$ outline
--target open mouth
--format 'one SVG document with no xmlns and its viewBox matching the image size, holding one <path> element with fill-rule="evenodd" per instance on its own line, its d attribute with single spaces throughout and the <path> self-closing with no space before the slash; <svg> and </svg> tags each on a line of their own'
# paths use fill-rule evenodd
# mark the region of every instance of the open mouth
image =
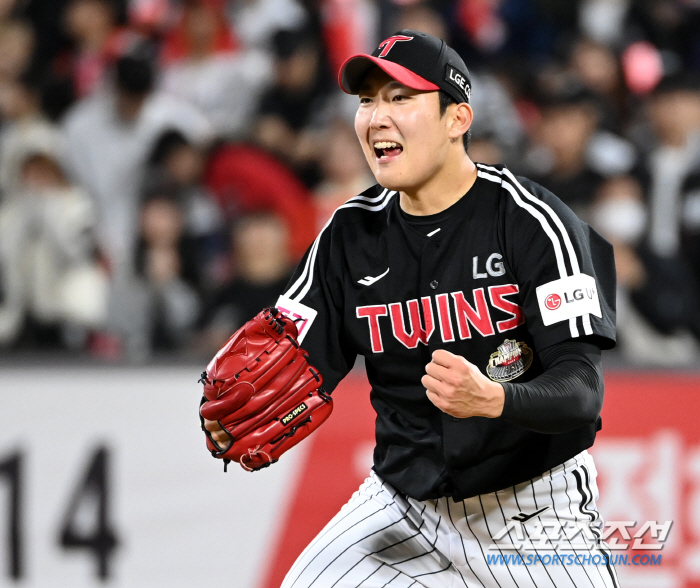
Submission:
<svg viewBox="0 0 700 588">
<path fill-rule="evenodd" d="M 399 155 L 403 150 L 403 146 L 398 143 L 391 141 L 379 141 L 374 143 L 373 147 L 375 152 L 376 157 L 381 160 L 384 159 Z"/>
</svg>

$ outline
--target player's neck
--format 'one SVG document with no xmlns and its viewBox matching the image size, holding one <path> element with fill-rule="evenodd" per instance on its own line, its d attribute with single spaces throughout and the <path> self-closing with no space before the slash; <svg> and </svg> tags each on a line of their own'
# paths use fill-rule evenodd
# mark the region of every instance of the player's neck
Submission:
<svg viewBox="0 0 700 588">
<path fill-rule="evenodd" d="M 436 214 L 450 207 L 464 196 L 475 183 L 477 176 L 477 168 L 467 155 L 463 155 L 442 167 L 436 175 L 417 188 L 400 192 L 400 204 L 405 213 L 417 216 L 424 216 Z"/>
</svg>

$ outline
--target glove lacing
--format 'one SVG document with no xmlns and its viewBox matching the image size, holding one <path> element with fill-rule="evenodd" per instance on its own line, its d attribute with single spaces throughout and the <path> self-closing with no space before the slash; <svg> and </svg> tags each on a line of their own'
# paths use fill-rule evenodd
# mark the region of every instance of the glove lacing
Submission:
<svg viewBox="0 0 700 588">
<path fill-rule="evenodd" d="M 273 463 L 272 457 L 266 452 L 260 450 L 260 444 L 254 448 L 248 448 L 248 454 L 243 454 L 239 461 L 240 465 L 247 471 L 254 471 L 255 468 L 251 468 L 247 466 L 244 462 L 244 458 L 248 457 L 252 459 L 254 456 L 263 455 L 268 459 L 268 463 Z"/>
</svg>

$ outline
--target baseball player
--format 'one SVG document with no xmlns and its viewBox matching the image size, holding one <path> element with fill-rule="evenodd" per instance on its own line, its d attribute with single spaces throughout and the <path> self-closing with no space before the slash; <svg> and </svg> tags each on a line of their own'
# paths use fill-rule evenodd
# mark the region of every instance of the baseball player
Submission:
<svg viewBox="0 0 700 588">
<path fill-rule="evenodd" d="M 355 55 L 344 64 L 339 75 L 343 90 L 360 98 L 354 127 L 378 184 L 340 207 L 307 252 L 276 306 L 291 316 L 299 317 L 300 340 L 323 376 L 326 389 L 331 391 L 353 366 L 357 354 L 364 356 L 376 417 L 375 465 L 365 483 L 296 561 L 282 588 L 378 587 L 618 587 L 601 535 L 602 522 L 596 508 L 596 470 L 588 451 L 600 426 L 603 386 L 600 351 L 615 346 L 615 275 L 611 246 L 572 213 L 557 197 L 528 179 L 515 177 L 506 167 L 472 163 L 466 150 L 472 117 L 470 75 L 460 56 L 437 37 L 405 29 L 381 43 L 371 55 Z M 534 565 L 524 565 L 506 556 L 515 555 Z M 206 423 L 215 439 L 217 425 Z"/>
</svg>

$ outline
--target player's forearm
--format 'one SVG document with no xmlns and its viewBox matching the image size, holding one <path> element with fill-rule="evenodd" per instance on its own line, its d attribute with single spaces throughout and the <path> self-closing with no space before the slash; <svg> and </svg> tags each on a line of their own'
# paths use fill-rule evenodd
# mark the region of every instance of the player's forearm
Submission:
<svg viewBox="0 0 700 588">
<path fill-rule="evenodd" d="M 604 387 L 600 351 L 595 345 L 579 342 L 565 342 L 543 350 L 540 354 L 545 369 L 544 373 L 527 383 L 504 383 L 505 401 L 502 418 L 512 423 L 528 429 L 544 433 L 562 433 L 595 422 L 602 407 Z"/>
</svg>

